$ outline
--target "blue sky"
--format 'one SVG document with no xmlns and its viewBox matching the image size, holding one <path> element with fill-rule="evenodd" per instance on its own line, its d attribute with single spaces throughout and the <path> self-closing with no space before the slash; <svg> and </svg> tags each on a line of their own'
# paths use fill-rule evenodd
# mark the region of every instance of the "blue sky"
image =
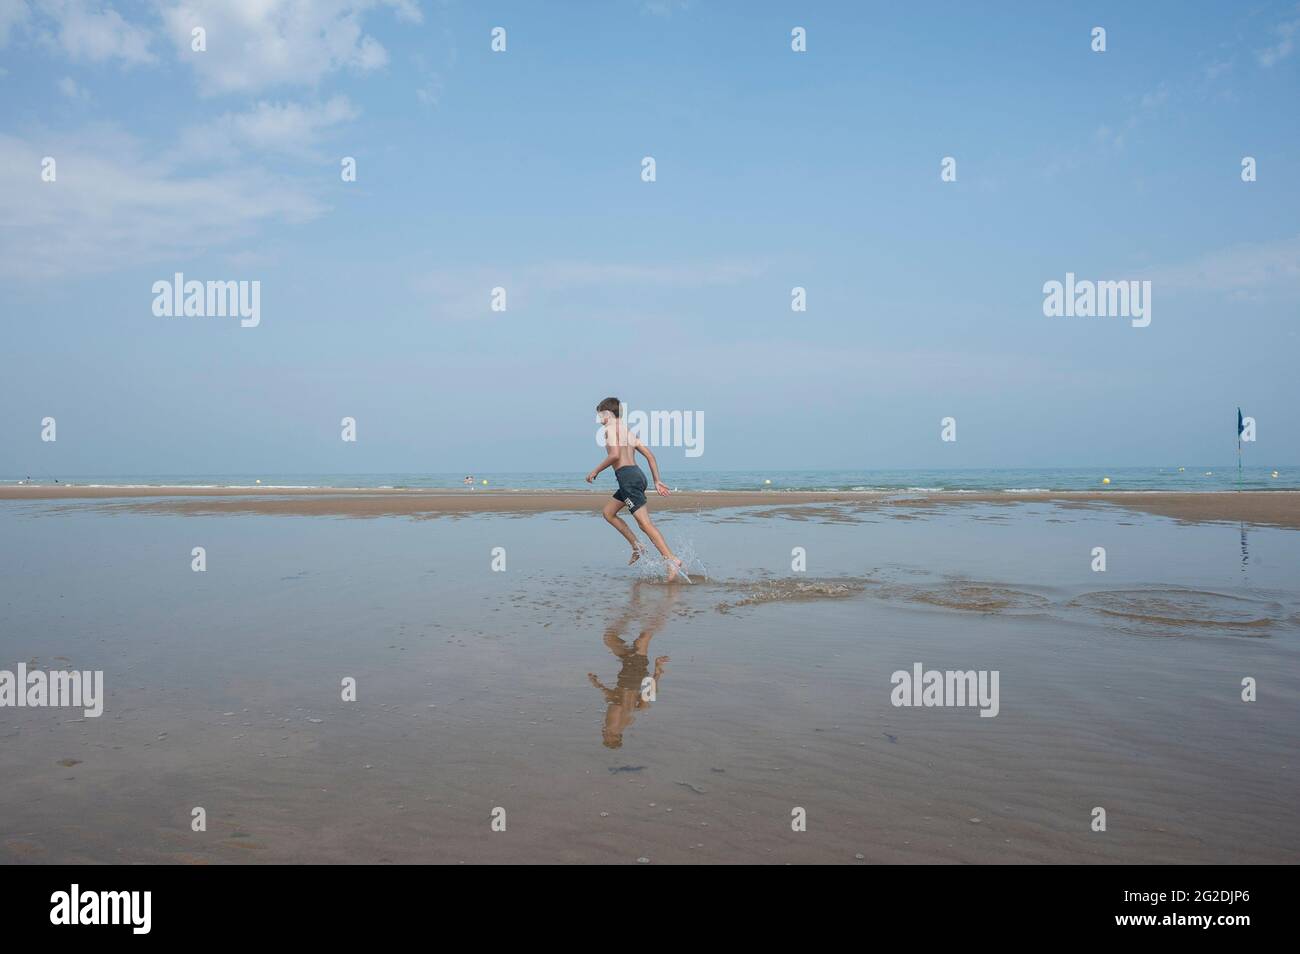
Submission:
<svg viewBox="0 0 1300 954">
<path fill-rule="evenodd" d="M 1278 466 L 1300 462 L 1297 320 L 1300 316 L 1300 3 L 883 3 L 647 2 L 564 3 L 0 0 L 0 475 L 587 470 L 596 463 L 592 408 L 612 393 L 636 408 L 697 410 L 707 420 L 704 456 L 662 450 L 664 469 L 980 467 L 1226 463 L 1233 460 L 1236 405 L 1259 422 L 1249 462 Z M 1091 280 L 1152 280 L 1152 321 L 1044 317 L 1042 284 L 1070 272 Z M 262 323 L 154 316 L 152 285 L 178 271 L 195 280 L 260 280 Z M 957 443 L 939 441 L 941 417 L 958 419 Z M 507 288 L 508 311 L 489 311 L 490 288 Z M 340 441 L 341 417 L 357 418 L 358 442 Z M 808 311 L 790 311 L 791 287 L 807 288 Z M 1258 182 L 1241 182 L 1241 157 L 1257 159 Z M 58 420 L 58 442 L 39 440 L 44 416 Z M 957 182 L 940 182 L 942 157 L 957 159 Z M 340 180 L 341 157 L 356 157 L 357 182 Z M 641 181 L 641 157 L 656 158 L 657 182 Z M 807 53 L 790 50 L 794 26 L 807 29 Z M 57 159 L 57 181 L 41 182 L 42 157 Z M 207 51 L 190 50 L 192 26 L 207 30 Z M 1107 52 L 1091 51 L 1092 27 L 1106 28 Z M 506 52 L 489 49 L 495 26 L 506 28 Z"/>
</svg>

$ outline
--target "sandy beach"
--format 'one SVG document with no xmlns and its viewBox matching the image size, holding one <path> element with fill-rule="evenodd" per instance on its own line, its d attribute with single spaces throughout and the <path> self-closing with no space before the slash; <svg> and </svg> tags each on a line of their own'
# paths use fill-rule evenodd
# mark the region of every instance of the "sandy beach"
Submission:
<svg viewBox="0 0 1300 954">
<path fill-rule="evenodd" d="M 256 513 L 276 515 L 363 517 L 567 512 L 597 510 L 608 492 L 457 490 L 141 487 L 0 486 L 0 500 L 122 502 L 121 509 L 143 512 L 189 514 Z M 1229 522 L 1300 529 L 1300 491 L 1259 491 L 1192 493 L 1132 492 L 975 492 L 907 494 L 875 492 L 721 491 L 717 492 L 681 492 L 651 499 L 652 511 L 700 511 L 733 508 L 785 508 L 807 505 L 840 505 L 863 510 L 878 508 L 929 509 L 945 506 L 1002 505 L 1050 503 L 1067 507 L 1114 507 L 1191 522 Z"/>
<path fill-rule="evenodd" d="M 19 488 L 3 492 L 0 665 L 103 670 L 107 697 L 101 718 L 59 709 L 5 709 L 0 757 L 0 861 L 11 862 L 761 862 L 1293 863 L 1300 859 L 1300 824 L 1294 811 L 1300 739 L 1300 534 L 1294 533 L 1297 493 L 1035 495 L 683 494 L 653 503 L 697 582 L 667 585 L 651 558 L 635 566 L 595 512 L 603 493 L 224 491 Z M 890 675 L 918 666 L 1000 673 L 1000 710 L 896 707 Z M 640 680 L 654 674 L 657 699 L 638 705 Z M 1242 678 L 1258 679 L 1259 700 L 1242 701 Z M 1107 832 L 1090 829 L 1095 808 L 1108 812 Z M 207 831 L 190 829 L 194 808 L 206 809 Z M 340 698 L 342 679 L 356 679 L 356 701 Z M 506 832 L 489 827 L 496 808 L 509 816 Z M 1105 573 L 1092 568 L 1097 545 L 1108 551 Z M 794 810 L 807 812 L 807 831 L 791 831 Z M 195 546 L 206 550 L 206 571 L 192 569 Z"/>
</svg>

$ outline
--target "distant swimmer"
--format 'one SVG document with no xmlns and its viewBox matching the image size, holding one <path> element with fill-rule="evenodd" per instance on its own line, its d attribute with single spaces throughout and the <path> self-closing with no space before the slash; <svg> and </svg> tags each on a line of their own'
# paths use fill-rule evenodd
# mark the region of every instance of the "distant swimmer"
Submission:
<svg viewBox="0 0 1300 954">
<path fill-rule="evenodd" d="M 464 476 L 463 484 L 473 490 L 474 484 L 474 479 L 471 475 Z"/>
<path fill-rule="evenodd" d="M 603 509 L 604 518 L 631 544 L 632 554 L 628 565 L 635 563 L 642 555 L 643 547 L 617 513 L 626 505 L 641 529 L 657 547 L 668 567 L 668 580 L 672 581 L 680 574 L 689 583 L 690 579 L 683 569 L 682 562 L 671 550 L 650 518 L 646 495 L 647 483 L 646 476 L 637 463 L 635 455 L 639 451 L 648 461 L 656 492 L 661 496 L 668 496 L 671 490 L 661 481 L 656 459 L 653 454 L 626 426 L 626 422 L 620 419 L 622 403 L 616 398 L 610 396 L 597 405 L 598 419 L 603 427 L 607 456 L 597 468 L 587 475 L 586 481 L 591 484 L 603 469 L 613 466 L 618 489 Z"/>
</svg>

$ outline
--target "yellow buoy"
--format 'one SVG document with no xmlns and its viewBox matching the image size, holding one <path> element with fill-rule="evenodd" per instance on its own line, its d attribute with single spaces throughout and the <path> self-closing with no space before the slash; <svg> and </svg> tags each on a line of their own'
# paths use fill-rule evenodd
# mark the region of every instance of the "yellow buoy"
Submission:
<svg viewBox="0 0 1300 954">
<path fill-rule="evenodd" d="M 482 481 L 482 485 L 488 485 L 488 481 L 487 479 L 483 479 Z"/>
<path fill-rule="evenodd" d="M 261 482 L 260 479 L 256 479 L 255 483 L 260 485 Z"/>
<path fill-rule="evenodd" d="M 1273 471 L 1271 476 L 1276 479 L 1279 475 L 1279 472 L 1275 470 L 1276 471 Z"/>
<path fill-rule="evenodd" d="M 764 480 L 765 485 L 769 485 L 771 484 L 771 480 L 769 479 L 765 479 L 765 482 Z"/>
<path fill-rule="evenodd" d="M 1101 482 L 1105 485 L 1107 485 L 1111 482 L 1109 477 L 1104 477 Z"/>
</svg>

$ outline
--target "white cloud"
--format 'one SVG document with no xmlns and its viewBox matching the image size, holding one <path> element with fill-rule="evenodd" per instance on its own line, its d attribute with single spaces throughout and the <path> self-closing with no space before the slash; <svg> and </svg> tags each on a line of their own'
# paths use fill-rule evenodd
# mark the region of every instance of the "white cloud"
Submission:
<svg viewBox="0 0 1300 954">
<path fill-rule="evenodd" d="M 90 0 L 36 0 L 34 6 L 39 15 L 38 31 L 42 39 L 74 60 L 98 63 L 119 60 L 128 65 L 141 65 L 155 62 L 156 58 L 150 49 L 151 35 L 149 30 L 128 22 L 112 7 Z"/>
<path fill-rule="evenodd" d="M 322 103 L 307 105 L 293 102 L 277 103 L 260 101 L 250 110 L 239 113 L 227 113 L 209 123 L 188 128 L 182 135 L 180 154 L 186 157 L 236 159 L 244 150 L 298 156 L 312 156 L 328 128 L 356 119 L 360 112 L 346 96 L 338 95 Z"/>
<path fill-rule="evenodd" d="M 612 290 L 658 288 L 698 288 L 741 284 L 761 276 L 764 270 L 759 264 L 728 261 L 682 265 L 666 265 L 557 261 L 548 263 L 517 266 L 453 268 L 438 269 L 420 276 L 416 281 L 417 290 L 432 301 L 434 310 L 439 317 L 464 318 L 482 315 L 488 310 L 490 290 L 498 285 L 507 289 L 509 309 L 542 306 L 560 296 L 566 305 L 571 301 L 571 293 L 579 293 L 584 289 Z"/>
<path fill-rule="evenodd" d="M 57 82 L 57 87 L 63 95 L 72 100 L 89 101 L 90 98 L 89 91 L 79 86 L 70 76 L 66 76 Z"/>
<path fill-rule="evenodd" d="M 417 99 L 426 106 L 435 107 L 439 105 L 444 91 L 444 76 L 454 69 L 458 59 L 458 53 L 454 35 L 444 28 L 442 32 L 441 42 L 444 52 L 441 68 L 435 68 L 430 65 L 429 58 L 418 50 L 411 58 L 420 80 L 415 90 Z"/>
<path fill-rule="evenodd" d="M 393 8 L 398 19 L 406 22 L 419 23 L 424 19 L 417 0 L 386 0 L 386 5 Z"/>
<path fill-rule="evenodd" d="M 344 68 L 364 72 L 381 68 L 388 63 L 388 53 L 379 41 L 364 31 L 362 22 L 368 12 L 380 6 L 393 10 L 399 20 L 418 23 L 422 18 L 418 5 L 407 0 L 189 0 L 161 0 L 163 21 L 181 60 L 190 64 L 198 77 L 201 92 L 208 94 L 257 91 L 283 85 L 314 86 L 327 74 Z M 195 53 L 190 50 L 192 28 L 201 26 L 206 30 L 207 52 Z"/>
<path fill-rule="evenodd" d="M 1156 295 L 1166 288 L 1173 292 L 1202 292 L 1231 293 L 1258 292 L 1280 287 L 1292 287 L 1300 283 L 1300 236 L 1276 241 L 1240 244 L 1212 252 L 1190 262 L 1151 268 L 1142 273 L 1142 277 L 1151 279 Z"/>
<path fill-rule="evenodd" d="M 1157 89 L 1143 94 L 1140 101 L 1142 107 L 1146 109 L 1151 109 L 1159 107 L 1163 105 L 1168 101 L 1169 93 L 1166 85 L 1162 82 Z"/>
<path fill-rule="evenodd" d="M 1279 38 L 1275 44 L 1257 52 L 1256 56 L 1261 67 L 1270 68 L 1290 56 L 1294 49 L 1294 43 L 1296 35 L 1300 30 L 1300 19 L 1278 24 L 1273 31 Z"/>
<path fill-rule="evenodd" d="M 670 17 L 674 11 L 684 11 L 690 8 L 688 0 L 642 0 L 641 7 L 643 13 L 663 17 Z"/>
<path fill-rule="evenodd" d="M 0 47 L 5 47 L 15 27 L 26 24 L 30 18 L 30 12 L 24 0 L 0 0 Z"/>
<path fill-rule="evenodd" d="M 1223 75 L 1231 71 L 1233 62 L 1229 61 L 1217 61 L 1212 63 L 1204 69 L 1206 79 L 1212 81 Z"/>
<path fill-rule="evenodd" d="M 105 272 L 133 265 L 158 263 L 164 268 L 177 258 L 213 250 L 252 238 L 265 224 L 305 222 L 325 212 L 324 204 L 301 188 L 254 167 L 208 175 L 185 175 L 172 163 L 142 148 L 137 141 L 111 127 L 94 126 L 61 140 L 43 138 L 39 144 L 0 133 L 0 167 L 10 171 L 0 179 L 0 219 L 7 227 L 0 231 L 0 272 L 12 278 L 37 281 Z M 44 183 L 40 178 L 42 157 L 49 155 L 57 161 L 57 181 Z"/>
<path fill-rule="evenodd" d="M 734 262 L 722 262 L 686 265 L 658 265 L 576 262 L 559 262 L 528 267 L 525 272 L 531 282 L 545 289 L 554 291 L 602 285 L 651 285 L 673 287 L 697 287 L 736 284 L 759 276 L 762 271 L 757 265 Z"/>
<path fill-rule="evenodd" d="M 441 100 L 443 89 L 442 81 L 435 75 L 430 74 L 425 80 L 424 84 L 416 89 L 417 99 L 426 106 L 437 106 Z"/>
<path fill-rule="evenodd" d="M 1099 146 L 1104 149 L 1121 150 L 1124 145 L 1124 135 L 1103 123 L 1096 129 L 1094 137 Z"/>
</svg>

